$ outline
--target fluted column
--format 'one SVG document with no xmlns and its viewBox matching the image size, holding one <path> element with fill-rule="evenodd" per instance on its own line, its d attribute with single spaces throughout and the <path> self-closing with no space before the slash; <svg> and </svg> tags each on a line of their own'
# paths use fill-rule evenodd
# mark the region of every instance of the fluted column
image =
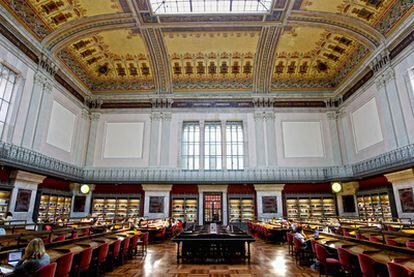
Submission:
<svg viewBox="0 0 414 277">
<path fill-rule="evenodd" d="M 275 113 L 270 111 L 265 113 L 264 117 L 266 124 L 266 140 L 267 140 L 266 144 L 267 156 L 267 166 L 269 167 L 273 167 L 277 165 L 276 141 L 275 130 Z"/>
<path fill-rule="evenodd" d="M 168 166 L 169 164 L 169 156 L 170 142 L 170 138 L 171 132 L 170 134 L 171 126 L 171 119 L 172 115 L 171 112 L 163 112 L 162 115 L 162 125 L 161 138 L 161 142 L 160 165 L 163 166 Z"/>
<path fill-rule="evenodd" d="M 89 112 L 85 109 L 83 109 L 81 115 L 77 140 L 75 140 L 79 143 L 76 145 L 75 160 L 75 164 L 81 166 L 85 165 L 84 164 L 85 149 L 87 145 L 86 144 L 88 139 L 87 134 L 88 136 L 89 118 Z"/>
<path fill-rule="evenodd" d="M 87 151 L 85 166 L 93 166 L 94 162 L 94 157 L 96 145 L 97 132 L 99 120 L 101 115 L 100 113 L 95 112 L 90 114 L 90 128 L 88 140 Z"/>
<path fill-rule="evenodd" d="M 40 107 L 42 99 L 43 91 L 45 83 L 47 79 L 43 74 L 37 72 L 34 77 L 34 80 L 29 106 L 22 138 L 22 146 L 28 148 L 32 148 L 33 146 L 36 124 L 38 120 Z"/>
<path fill-rule="evenodd" d="M 338 127 L 338 118 L 339 114 L 335 111 L 329 111 L 328 113 L 327 111 L 328 124 L 330 131 L 332 147 L 333 155 L 333 160 L 336 166 L 337 165 L 342 165 L 343 161 L 342 160 L 342 155 L 339 136 Z"/>
<path fill-rule="evenodd" d="M 160 131 L 161 113 L 159 112 L 152 112 L 150 118 L 151 116 L 151 126 L 150 145 L 149 162 L 149 166 L 158 166 L 159 151 L 160 137 Z"/>
<path fill-rule="evenodd" d="M 255 112 L 254 116 L 255 122 L 255 129 L 256 149 L 256 155 L 257 167 L 265 167 L 266 165 L 265 143 L 264 135 L 264 117 L 263 112 L 259 111 L 261 112 Z"/>
<path fill-rule="evenodd" d="M 53 91 L 53 86 L 49 81 L 44 84 L 39 111 L 38 119 L 36 125 L 34 137 L 33 149 L 40 150 L 43 141 L 45 140 L 49 121 L 51 115 L 53 100 L 52 89 Z"/>
</svg>

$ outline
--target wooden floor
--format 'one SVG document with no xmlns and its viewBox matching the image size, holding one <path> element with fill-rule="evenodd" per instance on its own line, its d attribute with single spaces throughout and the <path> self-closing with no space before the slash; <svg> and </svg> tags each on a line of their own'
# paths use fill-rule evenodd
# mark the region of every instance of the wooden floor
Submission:
<svg viewBox="0 0 414 277">
<path fill-rule="evenodd" d="M 141 276 L 152 276 L 156 277 L 161 276 L 204 276 L 225 277 L 236 276 L 240 277 L 249 276 L 258 276 L 262 277 L 273 276 L 318 276 L 318 273 L 312 270 L 308 267 L 301 267 L 296 265 L 294 261 L 288 253 L 286 245 L 276 245 L 271 243 L 267 243 L 258 239 L 252 246 L 252 261 L 250 265 L 246 264 L 229 265 L 223 264 L 198 265 L 190 264 L 177 264 L 176 259 L 176 247 L 175 243 L 168 241 L 162 243 L 149 245 L 147 256 L 143 259 L 137 258 L 105 275 L 114 277 Z"/>
</svg>

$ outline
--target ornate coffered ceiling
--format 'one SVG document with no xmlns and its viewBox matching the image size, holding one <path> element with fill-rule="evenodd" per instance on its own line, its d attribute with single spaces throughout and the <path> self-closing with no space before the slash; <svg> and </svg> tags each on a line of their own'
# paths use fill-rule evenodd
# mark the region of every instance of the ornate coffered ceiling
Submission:
<svg viewBox="0 0 414 277">
<path fill-rule="evenodd" d="M 92 93 L 154 93 L 207 92 L 211 93 L 234 92 L 262 93 L 300 91 L 303 95 L 308 92 L 324 94 L 334 92 L 364 61 L 377 48 L 383 45 L 387 37 L 414 9 L 414 0 L 274 0 L 271 11 L 265 14 L 197 15 L 153 15 L 147 0 L 0 0 L 0 2 L 14 18 L 38 40 L 44 49 L 57 59 L 72 77 Z"/>
</svg>

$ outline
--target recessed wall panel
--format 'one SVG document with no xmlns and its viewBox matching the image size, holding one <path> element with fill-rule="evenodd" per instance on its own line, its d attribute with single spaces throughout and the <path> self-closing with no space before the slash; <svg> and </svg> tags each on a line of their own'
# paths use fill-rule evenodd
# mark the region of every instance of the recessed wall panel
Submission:
<svg viewBox="0 0 414 277">
<path fill-rule="evenodd" d="M 144 122 L 128 122 L 126 123 L 105 123 L 106 134 L 104 148 L 104 158 L 141 158 L 142 156 L 143 141 L 144 127 Z"/>
<path fill-rule="evenodd" d="M 352 124 L 354 136 L 355 146 L 357 151 L 360 151 L 373 145 L 383 141 L 383 136 L 375 97 L 362 106 L 356 110 L 351 114 Z"/>
<path fill-rule="evenodd" d="M 282 123 L 283 138 L 284 150 L 285 158 L 315 157 L 324 157 L 324 149 L 320 122 L 292 122 L 286 121 Z"/>
<path fill-rule="evenodd" d="M 67 152 L 71 151 L 73 133 L 76 117 L 74 113 L 67 109 L 57 101 L 54 101 L 53 103 L 46 142 L 51 145 L 61 149 Z"/>
</svg>

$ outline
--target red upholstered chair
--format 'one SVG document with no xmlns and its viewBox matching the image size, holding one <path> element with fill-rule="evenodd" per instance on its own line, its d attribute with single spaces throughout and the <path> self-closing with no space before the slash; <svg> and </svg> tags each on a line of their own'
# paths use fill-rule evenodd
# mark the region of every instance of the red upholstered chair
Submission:
<svg viewBox="0 0 414 277">
<path fill-rule="evenodd" d="M 130 244 L 130 241 L 131 237 L 125 237 L 123 241 L 122 242 L 122 248 L 120 258 L 121 264 L 124 264 L 127 257 L 128 257 L 128 253 Z"/>
<path fill-rule="evenodd" d="M 138 241 L 137 246 L 139 248 L 140 248 L 137 253 L 138 254 L 142 256 L 144 256 L 147 252 L 147 248 L 149 240 L 149 234 L 150 233 L 147 232 L 143 233 L 141 240 Z"/>
<path fill-rule="evenodd" d="M 108 255 L 109 249 L 109 243 L 105 243 L 101 245 L 100 245 L 98 249 L 98 256 L 96 262 L 96 271 L 98 276 L 101 276 L 105 271 L 105 267 Z"/>
<path fill-rule="evenodd" d="M 414 249 L 414 241 L 407 241 L 406 243 L 406 247 L 413 249 Z"/>
<path fill-rule="evenodd" d="M 309 262 L 309 258 L 311 254 L 311 252 L 307 249 L 305 249 L 301 246 L 303 246 L 301 240 L 293 236 L 294 248 L 294 256 L 296 260 L 296 263 L 303 264 L 303 262 Z"/>
<path fill-rule="evenodd" d="M 75 266 L 75 276 L 79 276 L 82 274 L 89 274 L 90 266 L 92 258 L 93 250 L 93 248 L 87 248 L 80 252 L 79 254 L 79 258 L 78 265 Z"/>
<path fill-rule="evenodd" d="M 129 256 L 132 257 L 136 255 L 137 253 L 137 245 L 140 237 L 141 236 L 137 234 L 133 236 L 130 242 Z"/>
<path fill-rule="evenodd" d="M 51 231 L 52 230 L 52 226 L 48 225 L 47 225 L 44 227 L 45 231 Z"/>
<path fill-rule="evenodd" d="M 364 236 L 358 231 L 356 231 L 356 238 L 359 240 L 366 240 L 368 239 Z"/>
<path fill-rule="evenodd" d="M 287 231 L 286 235 L 287 241 L 289 255 L 290 254 L 294 255 L 293 254 L 293 234 L 289 231 Z"/>
<path fill-rule="evenodd" d="M 34 275 L 34 276 L 39 277 L 53 277 L 55 276 L 56 266 L 57 266 L 56 263 L 51 263 L 51 264 L 43 266 L 36 271 Z"/>
<path fill-rule="evenodd" d="M 389 245 L 394 246 L 398 246 L 398 242 L 391 238 L 387 237 L 386 239 L 385 237 L 386 244 Z"/>
<path fill-rule="evenodd" d="M 375 235 L 370 235 L 369 240 L 369 241 L 377 243 L 381 243 L 384 242 Z"/>
<path fill-rule="evenodd" d="M 109 248 L 108 259 L 109 259 L 108 263 L 111 271 L 113 269 L 116 263 L 118 263 L 119 259 L 121 246 L 121 241 L 119 240 L 117 240 L 111 244 Z"/>
<path fill-rule="evenodd" d="M 391 277 L 410 277 L 414 276 L 414 272 L 402 265 L 397 263 L 391 262 L 387 264 L 389 275 Z"/>
<path fill-rule="evenodd" d="M 65 234 L 59 234 L 61 235 L 57 235 L 53 240 L 53 242 L 60 242 L 65 240 L 66 238 Z"/>
<path fill-rule="evenodd" d="M 349 230 L 345 229 L 342 229 L 342 232 L 343 236 L 347 237 L 351 237 Z"/>
<path fill-rule="evenodd" d="M 163 240 L 165 239 L 166 231 L 166 227 L 164 227 L 159 231 L 161 232 L 156 233 L 154 236 L 155 239 L 158 240 Z"/>
<path fill-rule="evenodd" d="M 59 277 L 67 277 L 71 274 L 70 273 L 72 266 L 74 254 L 70 252 L 59 257 L 56 261 L 57 265 L 56 272 L 56 276 Z"/>
<path fill-rule="evenodd" d="M 44 244 L 46 244 L 50 243 L 50 237 L 45 237 L 41 238 Z"/>
<path fill-rule="evenodd" d="M 362 273 L 364 277 L 376 277 L 375 264 L 375 260 L 374 260 L 369 256 L 365 254 L 358 254 L 358 258 L 361 270 Z"/>
<path fill-rule="evenodd" d="M 76 239 L 80 236 L 79 235 L 77 232 L 74 232 L 73 234 L 72 232 L 71 239 Z"/>
<path fill-rule="evenodd" d="M 341 265 L 343 270 L 347 275 L 354 276 L 360 276 L 361 274 L 358 260 L 357 256 L 348 250 L 340 247 L 337 249 L 339 261 Z"/>
<path fill-rule="evenodd" d="M 320 264 L 320 274 L 321 274 L 323 270 L 326 275 L 334 274 L 339 272 L 341 264 L 340 263 L 337 259 L 329 257 L 329 254 L 325 248 L 325 247 L 319 244 L 315 244 L 316 256 Z"/>
</svg>

